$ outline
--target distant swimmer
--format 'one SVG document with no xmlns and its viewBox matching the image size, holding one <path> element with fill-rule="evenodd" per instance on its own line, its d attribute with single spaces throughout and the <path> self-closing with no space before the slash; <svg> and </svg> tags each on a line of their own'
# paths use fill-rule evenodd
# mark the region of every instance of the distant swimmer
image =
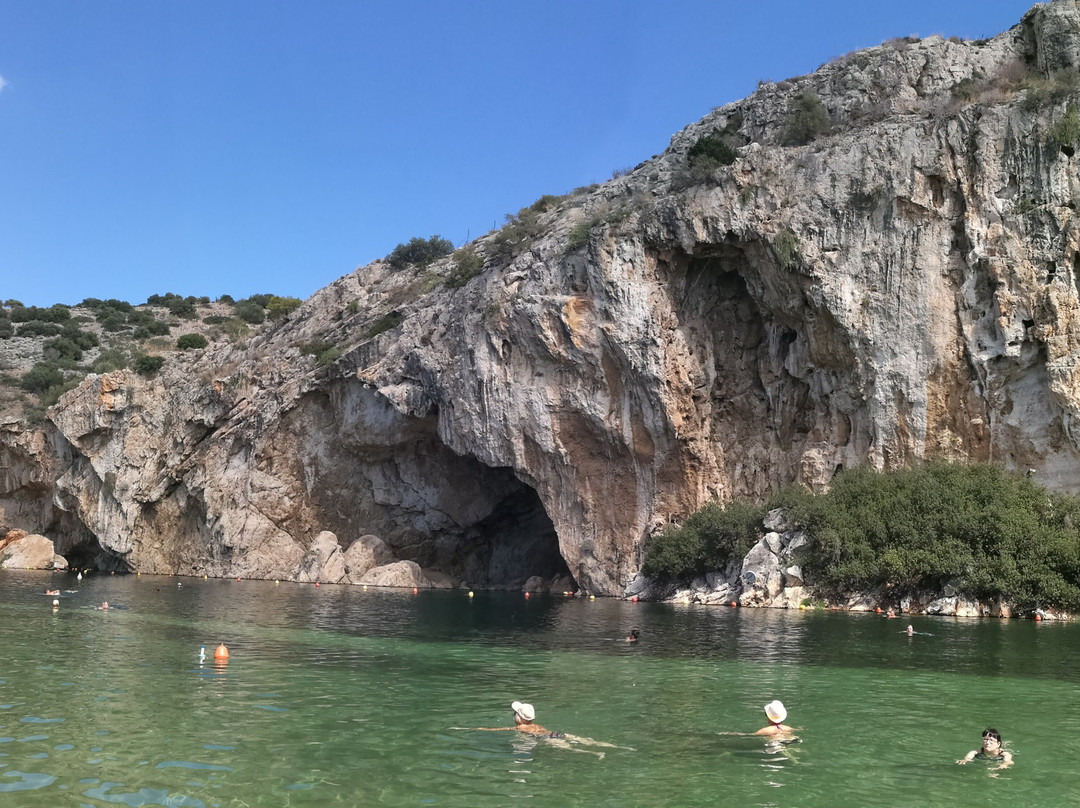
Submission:
<svg viewBox="0 0 1080 808">
<path fill-rule="evenodd" d="M 110 607 L 107 601 L 103 601 L 100 607 L 98 607 L 98 610 L 109 610 Z"/>
<path fill-rule="evenodd" d="M 640 636 L 640 630 L 637 628 L 632 628 L 630 632 L 626 639 L 626 642 L 637 642 Z"/>
<path fill-rule="evenodd" d="M 906 635 L 911 636 L 915 633 L 912 625 L 909 624 L 906 628 Z"/>
<path fill-rule="evenodd" d="M 57 596 L 61 593 L 59 589 L 45 589 L 44 594 L 47 596 Z"/>
<path fill-rule="evenodd" d="M 886 617 L 889 618 L 896 618 L 897 616 L 894 611 L 894 610 L 890 608 L 887 612 Z"/>
</svg>

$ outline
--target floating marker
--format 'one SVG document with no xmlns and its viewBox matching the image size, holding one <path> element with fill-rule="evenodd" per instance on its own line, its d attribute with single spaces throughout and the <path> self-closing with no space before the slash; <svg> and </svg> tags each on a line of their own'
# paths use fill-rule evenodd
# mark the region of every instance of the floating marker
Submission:
<svg viewBox="0 0 1080 808">
<path fill-rule="evenodd" d="M 412 590 L 412 594 L 416 595 L 417 593 L 418 595 L 418 590 L 415 586 Z"/>
<path fill-rule="evenodd" d="M 55 598 L 52 602 L 52 606 L 54 610 L 59 608 L 59 600 Z"/>
<path fill-rule="evenodd" d="M 473 591 L 469 591 L 468 593 L 468 597 L 471 598 L 475 597 L 474 596 L 474 592 Z"/>
<path fill-rule="evenodd" d="M 226 646 L 222 643 L 215 649 L 213 657 L 215 661 L 223 662 L 229 658 L 229 652 Z"/>
<path fill-rule="evenodd" d="M 590 594 L 589 599 L 591 601 L 595 600 L 595 596 Z"/>
<path fill-rule="evenodd" d="M 633 603 L 634 603 L 638 602 L 638 598 L 635 594 L 635 596 L 632 596 L 631 601 Z"/>
<path fill-rule="evenodd" d="M 530 597 L 530 593 L 526 591 L 524 594 L 524 598 L 527 599 L 531 598 Z"/>
<path fill-rule="evenodd" d="M 736 600 L 735 602 L 734 600 L 730 602 L 730 606 L 734 608 L 735 606 L 736 608 Z"/>
<path fill-rule="evenodd" d="M 317 580 L 314 585 L 317 589 L 319 587 L 319 583 Z M 415 594 L 415 589 L 414 592 Z"/>
</svg>

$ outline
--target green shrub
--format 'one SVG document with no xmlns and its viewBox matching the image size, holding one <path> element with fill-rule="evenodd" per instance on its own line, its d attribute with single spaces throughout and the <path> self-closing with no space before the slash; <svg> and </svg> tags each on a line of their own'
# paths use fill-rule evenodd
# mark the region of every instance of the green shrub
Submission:
<svg viewBox="0 0 1080 808">
<path fill-rule="evenodd" d="M 20 387 L 25 391 L 36 394 L 43 393 L 52 387 L 64 385 L 64 374 L 55 364 L 48 362 L 38 362 L 20 378 Z"/>
<path fill-rule="evenodd" d="M 643 574 L 665 581 L 687 580 L 709 572 L 723 569 L 731 559 L 741 559 L 762 536 L 761 522 L 765 512 L 763 507 L 740 501 L 735 501 L 723 506 L 712 502 L 690 515 L 681 526 L 669 528 L 647 542 L 642 567 Z"/>
<path fill-rule="evenodd" d="M 50 323 L 62 323 L 70 318 L 70 308 L 62 304 L 55 304 L 48 308 L 42 308 L 35 306 L 26 307 L 21 305 L 12 307 L 8 315 L 12 322 L 21 323 L 19 322 L 40 321 Z"/>
<path fill-rule="evenodd" d="M 358 299 L 352 299 L 346 304 L 345 308 L 345 312 L 350 315 L 354 315 L 358 312 L 359 308 L 359 303 Z"/>
<path fill-rule="evenodd" d="M 303 303 L 300 299 L 293 297 L 286 297 L 272 296 L 266 304 L 267 312 L 270 319 L 275 320 L 283 317 L 300 307 Z"/>
<path fill-rule="evenodd" d="M 35 319 L 27 322 L 22 322 L 17 329 L 18 336 L 22 337 L 45 336 L 56 336 L 62 333 L 63 329 L 59 324 Z"/>
<path fill-rule="evenodd" d="M 176 346 L 178 350 L 185 351 L 191 349 L 201 349 L 206 347 L 208 343 L 206 339 L 203 335 L 195 333 L 189 333 L 181 336 L 177 339 Z"/>
<path fill-rule="evenodd" d="M 397 311 L 393 311 L 376 320 L 368 329 L 366 333 L 367 338 L 371 338 L 390 330 L 394 329 L 404 321 L 404 315 Z"/>
<path fill-rule="evenodd" d="M 321 367 L 330 364 L 340 356 L 340 351 L 336 346 L 329 342 L 318 340 L 296 345 L 304 355 L 310 355 L 315 357 L 317 366 Z"/>
<path fill-rule="evenodd" d="M 783 229 L 777 233 L 772 242 L 774 252 L 781 267 L 786 270 L 790 270 L 799 264 L 801 257 L 799 250 L 799 242 L 797 237 L 790 229 Z"/>
<path fill-rule="evenodd" d="M 809 543 L 795 556 L 817 597 L 832 598 L 887 588 L 891 598 L 938 591 L 950 583 L 966 596 L 989 602 L 1000 599 L 1021 610 L 1048 607 L 1080 611 L 1080 497 L 1051 492 L 991 465 L 932 462 L 913 469 L 888 473 L 859 468 L 843 471 L 834 478 L 828 493 L 815 495 L 794 487 L 784 489 L 758 508 L 748 504 L 720 506 L 713 502 L 687 518 L 681 527 L 668 529 L 646 543 L 642 572 L 665 581 L 684 580 L 725 567 L 729 559 L 740 559 L 761 533 L 760 517 L 773 508 L 786 508 L 787 521 L 805 530 Z"/>
<path fill-rule="evenodd" d="M 737 158 L 737 153 L 721 133 L 710 133 L 698 139 L 688 152 L 687 156 L 689 164 L 693 167 L 699 167 L 706 170 L 714 170 L 719 167 L 733 164 Z"/>
<path fill-rule="evenodd" d="M 495 235 L 491 240 L 489 247 L 489 252 L 494 259 L 501 260 L 510 260 L 529 249 L 533 241 L 542 229 L 539 219 L 540 213 L 530 208 L 523 208 L 516 214 L 506 214 L 506 224 Z"/>
<path fill-rule="evenodd" d="M 580 221 L 573 226 L 567 236 L 567 252 L 573 252 L 587 245 L 592 228 L 597 224 L 596 220 L 586 220 Z"/>
<path fill-rule="evenodd" d="M 163 356 L 157 355 L 138 354 L 131 363 L 131 368 L 137 373 L 143 376 L 151 376 L 156 373 L 163 367 L 165 360 Z"/>
<path fill-rule="evenodd" d="M 423 268 L 439 258 L 449 255 L 453 250 L 453 246 L 450 241 L 438 235 L 434 235 L 428 239 L 414 237 L 406 244 L 398 244 L 386 259 L 392 268 L 399 269 L 412 265 Z"/>
<path fill-rule="evenodd" d="M 811 90 L 803 90 L 793 101 L 788 109 L 781 141 L 784 146 L 798 146 L 805 145 L 829 131 L 831 124 L 828 111 L 816 94 Z"/>
<path fill-rule="evenodd" d="M 471 245 L 461 248 L 454 252 L 451 260 L 452 268 L 446 284 L 452 288 L 461 288 L 470 280 L 481 272 L 483 268 L 483 259 Z"/>
<path fill-rule="evenodd" d="M 0 339 L 7 339 L 14 336 L 15 330 L 13 323 L 8 318 L 2 318 L 0 321 Z"/>
<path fill-rule="evenodd" d="M 262 324 L 265 320 L 265 314 L 264 307 L 256 301 L 248 299 L 237 303 L 234 307 L 234 312 L 235 316 L 247 323 L 254 325 Z"/>
<path fill-rule="evenodd" d="M 828 494 L 807 499 L 790 514 L 805 527 L 811 540 L 801 560 L 819 593 L 833 595 L 854 590 L 867 591 L 888 584 L 895 596 L 934 589 L 953 581 L 964 594 L 986 601 L 1001 598 L 1023 609 L 1045 606 L 1080 609 L 1080 519 L 1080 500 L 1063 494 L 1050 494 L 1035 484 L 988 465 L 953 465 L 937 462 L 919 468 L 888 474 L 857 468 L 837 475 Z"/>
<path fill-rule="evenodd" d="M 82 360 L 83 350 L 72 340 L 66 337 L 57 337 L 45 341 L 42 346 L 44 358 L 51 361 L 69 360 L 72 362 L 78 362 Z"/>
<path fill-rule="evenodd" d="M 1050 129 L 1049 135 L 1050 141 L 1064 153 L 1071 157 L 1074 152 L 1075 147 L 1080 139 L 1080 115 L 1074 102 L 1070 102 L 1063 116 L 1056 121 Z"/>
<path fill-rule="evenodd" d="M 102 351 L 91 364 L 90 369 L 93 373 L 101 374 L 128 367 L 131 365 L 131 358 L 129 352 L 122 347 L 113 347 Z"/>
</svg>

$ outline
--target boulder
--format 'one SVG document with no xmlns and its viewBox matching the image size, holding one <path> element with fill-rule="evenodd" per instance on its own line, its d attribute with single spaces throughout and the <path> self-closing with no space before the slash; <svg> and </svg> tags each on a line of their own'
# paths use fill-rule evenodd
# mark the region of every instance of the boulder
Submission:
<svg viewBox="0 0 1080 808">
<path fill-rule="evenodd" d="M 412 561 L 398 561 L 392 563 L 375 567 L 368 571 L 356 583 L 372 586 L 406 588 L 432 588 L 432 583 L 424 574 L 419 565 Z"/>
<path fill-rule="evenodd" d="M 68 568 L 64 558 L 56 554 L 53 542 L 46 537 L 38 534 L 29 534 L 21 530 L 11 530 L 0 541 L 0 567 L 14 569 L 36 569 L 47 570 Z"/>
<path fill-rule="evenodd" d="M 298 582 L 313 582 L 340 583 L 346 580 L 346 574 L 344 557 L 335 534 L 329 531 L 322 531 L 313 541 L 297 566 L 292 579 Z"/>
<path fill-rule="evenodd" d="M 382 539 L 376 535 L 368 534 L 358 538 L 344 551 L 343 560 L 346 574 L 351 582 L 360 583 L 362 578 L 373 568 L 390 564 L 395 560 L 392 552 Z"/>
</svg>

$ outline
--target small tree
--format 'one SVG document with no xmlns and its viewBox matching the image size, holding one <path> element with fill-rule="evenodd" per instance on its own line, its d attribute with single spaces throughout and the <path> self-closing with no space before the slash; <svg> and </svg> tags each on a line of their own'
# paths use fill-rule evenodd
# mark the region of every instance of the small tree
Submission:
<svg viewBox="0 0 1080 808">
<path fill-rule="evenodd" d="M 387 258 L 387 262 L 395 269 L 402 269 L 410 264 L 422 268 L 427 266 L 434 261 L 453 252 L 453 244 L 448 240 L 438 235 L 434 235 L 428 239 L 414 237 L 406 244 L 398 244 Z"/>
<path fill-rule="evenodd" d="M 207 347 L 207 340 L 203 335 L 195 333 L 188 333 L 179 337 L 176 344 L 178 350 L 185 351 L 189 349 L 201 349 Z"/>
<path fill-rule="evenodd" d="M 140 354 L 133 361 L 131 367 L 137 373 L 143 376 L 150 376 L 160 370 L 165 361 L 164 357 L 157 355 L 152 356 L 144 354 Z"/>
<path fill-rule="evenodd" d="M 828 110 L 813 90 L 804 90 L 793 101 L 789 107 L 781 143 L 786 146 L 799 146 L 808 144 L 819 136 L 828 132 L 831 126 Z"/>
<path fill-rule="evenodd" d="M 269 318 L 273 320 L 281 318 L 298 308 L 303 303 L 300 299 L 293 297 L 284 297 L 272 296 L 267 303 L 266 307 Z"/>
</svg>

